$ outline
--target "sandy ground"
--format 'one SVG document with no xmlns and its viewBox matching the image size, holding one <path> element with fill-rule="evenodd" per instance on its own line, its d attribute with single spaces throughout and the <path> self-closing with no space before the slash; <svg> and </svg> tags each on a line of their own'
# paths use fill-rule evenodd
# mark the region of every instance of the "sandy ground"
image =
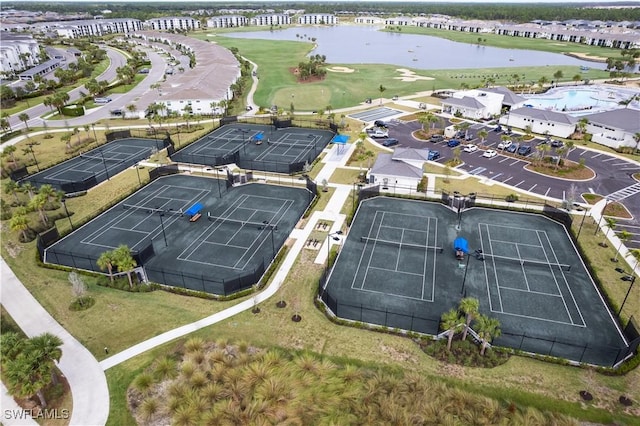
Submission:
<svg viewBox="0 0 640 426">
<path fill-rule="evenodd" d="M 410 70 L 401 68 L 400 69 L 396 69 L 396 71 L 400 72 L 402 76 L 398 77 L 393 77 L 394 79 L 398 79 L 404 82 L 414 82 L 420 80 L 432 80 L 435 78 L 424 76 L 418 75 L 414 72 Z"/>
<path fill-rule="evenodd" d="M 594 56 L 576 52 L 569 52 L 568 55 L 571 56 L 581 59 L 598 62 L 606 62 L 607 58 L 606 57 Z"/>
<path fill-rule="evenodd" d="M 328 66 L 327 71 L 331 72 L 346 73 L 353 73 L 354 71 L 355 70 L 347 67 L 336 66 L 332 66 L 334 67 L 329 67 Z"/>
</svg>

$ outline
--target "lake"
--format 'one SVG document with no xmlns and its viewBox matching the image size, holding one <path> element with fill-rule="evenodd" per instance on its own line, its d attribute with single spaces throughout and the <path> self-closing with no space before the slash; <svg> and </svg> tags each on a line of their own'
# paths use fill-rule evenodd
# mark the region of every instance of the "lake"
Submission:
<svg viewBox="0 0 640 426">
<path fill-rule="evenodd" d="M 282 30 L 233 33 L 223 34 L 229 37 L 255 39 L 301 41 L 311 42 L 311 38 L 316 38 L 317 47 L 310 54 L 325 55 L 329 64 L 387 64 L 427 70 L 441 69 L 490 68 L 566 65 L 585 66 L 597 69 L 605 69 L 605 64 L 585 61 L 559 54 L 537 51 L 499 48 L 456 42 L 430 36 L 378 31 L 382 27 L 370 26 L 342 25 L 333 27 L 295 27 Z"/>
</svg>

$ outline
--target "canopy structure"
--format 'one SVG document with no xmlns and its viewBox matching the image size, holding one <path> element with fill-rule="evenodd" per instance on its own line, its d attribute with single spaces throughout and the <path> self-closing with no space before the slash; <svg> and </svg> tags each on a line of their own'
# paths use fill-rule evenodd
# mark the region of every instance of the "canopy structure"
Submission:
<svg viewBox="0 0 640 426">
<path fill-rule="evenodd" d="M 454 240 L 453 245 L 455 251 L 461 251 L 466 254 L 470 253 L 469 252 L 468 242 L 465 238 L 461 237 L 459 237 Z"/>
<path fill-rule="evenodd" d="M 338 134 L 336 135 L 335 135 L 331 142 L 335 144 L 338 144 L 338 154 L 342 154 L 344 148 L 350 136 L 346 135 L 342 135 Z"/>
</svg>

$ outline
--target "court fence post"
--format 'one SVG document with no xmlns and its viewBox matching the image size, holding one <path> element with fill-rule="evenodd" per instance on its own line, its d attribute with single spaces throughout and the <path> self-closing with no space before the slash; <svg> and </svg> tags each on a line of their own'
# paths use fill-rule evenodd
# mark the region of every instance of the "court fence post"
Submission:
<svg viewBox="0 0 640 426">
<path fill-rule="evenodd" d="M 523 347 L 525 337 L 525 333 L 523 333 L 521 337 L 521 341 L 518 349 L 521 350 L 522 350 L 522 345 Z"/>
<path fill-rule="evenodd" d="M 580 356 L 579 362 L 583 362 L 583 359 L 585 354 L 588 347 L 588 344 L 585 344 L 585 345 Z"/>
<path fill-rule="evenodd" d="M 551 355 L 553 351 L 554 346 L 556 342 L 556 337 L 554 337 L 549 351 L 549 355 Z"/>
</svg>

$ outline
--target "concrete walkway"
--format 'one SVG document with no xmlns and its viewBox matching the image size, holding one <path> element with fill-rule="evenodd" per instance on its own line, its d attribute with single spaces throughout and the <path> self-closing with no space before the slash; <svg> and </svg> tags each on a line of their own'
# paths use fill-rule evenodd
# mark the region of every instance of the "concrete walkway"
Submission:
<svg viewBox="0 0 640 426">
<path fill-rule="evenodd" d="M 6 263 L 4 259 L 0 259 L 0 269 L 2 281 L 0 300 L 2 305 L 28 337 L 32 337 L 47 332 L 57 335 L 63 342 L 62 348 L 62 357 L 58 366 L 66 378 L 71 389 L 73 404 L 73 411 L 69 424 L 76 425 L 105 425 L 109 412 L 109 393 L 105 375 L 92 354 L 68 332 L 43 308 L 18 279 Z M 2 424 L 13 425 L 16 419 L 5 419 Z M 6 410 L 11 404 L 5 406 L 5 399 L 3 395 L 3 416 L 7 414 Z"/>
</svg>

